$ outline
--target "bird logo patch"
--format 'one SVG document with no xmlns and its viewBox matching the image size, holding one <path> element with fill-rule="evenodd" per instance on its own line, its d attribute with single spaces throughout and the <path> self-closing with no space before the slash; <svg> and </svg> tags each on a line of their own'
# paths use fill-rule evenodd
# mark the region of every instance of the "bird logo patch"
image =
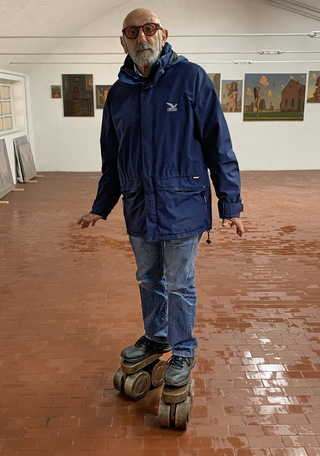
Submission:
<svg viewBox="0 0 320 456">
<path fill-rule="evenodd" d="M 167 111 L 171 112 L 176 111 L 178 111 L 177 104 L 177 102 L 174 106 L 172 103 L 168 102 L 165 103 L 169 106 L 167 109 Z"/>
</svg>

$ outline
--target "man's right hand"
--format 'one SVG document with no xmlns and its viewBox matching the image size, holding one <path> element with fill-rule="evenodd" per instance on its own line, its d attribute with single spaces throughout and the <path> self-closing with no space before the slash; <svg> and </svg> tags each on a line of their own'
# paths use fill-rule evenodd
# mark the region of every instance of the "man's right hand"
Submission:
<svg viewBox="0 0 320 456">
<path fill-rule="evenodd" d="M 78 226 L 79 225 L 81 225 L 81 229 L 83 229 L 89 227 L 91 223 L 93 227 L 94 225 L 95 227 L 96 222 L 101 219 L 102 219 L 102 216 L 96 214 L 90 213 L 88 213 L 84 215 L 77 221 Z"/>
</svg>

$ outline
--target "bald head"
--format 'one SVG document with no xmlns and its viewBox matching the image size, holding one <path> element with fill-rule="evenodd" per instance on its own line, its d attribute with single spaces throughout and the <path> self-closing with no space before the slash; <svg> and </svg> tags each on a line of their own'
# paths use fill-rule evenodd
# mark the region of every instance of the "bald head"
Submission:
<svg viewBox="0 0 320 456">
<path fill-rule="evenodd" d="M 144 23 L 151 22 L 161 24 L 161 22 L 158 16 L 153 12 L 147 9 L 141 8 L 137 8 L 132 11 L 128 14 L 124 20 L 123 24 L 123 28 L 124 28 L 130 25 L 140 25 Z"/>
<path fill-rule="evenodd" d="M 139 28 L 137 34 L 133 34 L 134 38 L 124 34 L 120 37 L 121 43 L 125 53 L 128 53 L 137 66 L 139 70 L 144 76 L 148 75 L 152 65 L 157 61 L 160 56 L 168 36 L 168 31 L 158 27 L 156 31 L 153 35 L 145 34 L 142 26 L 151 23 L 161 25 L 159 17 L 153 12 L 147 9 L 141 8 L 137 8 L 129 13 L 124 20 L 123 25 L 123 29 L 134 26 Z"/>
</svg>

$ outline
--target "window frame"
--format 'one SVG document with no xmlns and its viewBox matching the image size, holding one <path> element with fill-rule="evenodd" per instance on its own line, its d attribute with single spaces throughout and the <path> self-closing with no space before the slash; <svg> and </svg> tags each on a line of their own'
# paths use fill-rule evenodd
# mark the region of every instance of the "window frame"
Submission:
<svg viewBox="0 0 320 456">
<path fill-rule="evenodd" d="M 11 134 L 15 131 L 14 112 L 13 109 L 12 88 L 11 84 L 5 83 L 1 83 L 0 81 L 0 95 L 1 111 L 0 118 L 2 121 L 2 125 L 3 129 L 1 130 L 0 131 L 0 135 L 4 135 Z M 4 111 L 3 102 L 9 102 L 10 104 L 10 109 L 11 113 L 9 114 L 5 114 Z M 9 98 L 3 98 L 2 93 L 2 87 L 5 87 L 9 89 Z M 6 118 L 11 118 L 12 124 L 12 128 L 6 130 L 5 121 Z"/>
</svg>

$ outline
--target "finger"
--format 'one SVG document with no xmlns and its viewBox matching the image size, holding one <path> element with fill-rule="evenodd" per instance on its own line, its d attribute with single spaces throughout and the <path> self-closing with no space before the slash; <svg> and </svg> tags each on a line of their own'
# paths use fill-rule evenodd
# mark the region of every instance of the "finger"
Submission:
<svg viewBox="0 0 320 456">
<path fill-rule="evenodd" d="M 81 217 L 77 222 L 78 226 L 79 225 L 82 223 L 83 219 L 83 217 Z"/>
<path fill-rule="evenodd" d="M 223 219 L 222 222 L 222 226 L 224 227 L 228 227 L 229 226 L 228 221 L 229 220 Z"/>
<path fill-rule="evenodd" d="M 86 218 L 88 217 L 83 217 L 82 226 L 82 228 L 86 228 L 90 225 L 90 221 Z"/>
<path fill-rule="evenodd" d="M 96 223 L 96 220 L 92 221 L 92 227 L 94 227 Z"/>
<path fill-rule="evenodd" d="M 244 229 L 242 224 L 240 225 L 238 225 L 237 228 L 237 233 L 241 238 L 244 232 Z"/>
</svg>

